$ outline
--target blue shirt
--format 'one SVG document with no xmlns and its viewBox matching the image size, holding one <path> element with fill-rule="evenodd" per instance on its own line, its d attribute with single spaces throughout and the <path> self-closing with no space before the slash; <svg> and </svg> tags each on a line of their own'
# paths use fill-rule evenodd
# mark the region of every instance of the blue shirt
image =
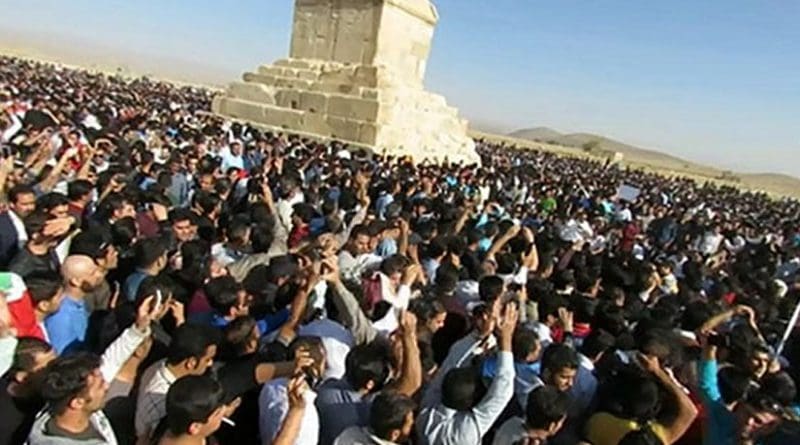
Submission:
<svg viewBox="0 0 800 445">
<path fill-rule="evenodd" d="M 718 386 L 718 366 L 716 360 L 701 360 L 698 364 L 698 373 L 701 401 L 706 412 L 706 422 L 703 443 L 707 445 L 732 445 L 736 443 L 736 421 L 732 412 L 726 407 Z"/>
<path fill-rule="evenodd" d="M 398 252 L 398 248 L 397 244 L 395 240 L 391 238 L 386 238 L 380 242 L 377 248 L 377 254 L 382 257 L 386 258 L 396 254 Z"/>
<path fill-rule="evenodd" d="M 363 396 L 344 380 L 328 380 L 319 387 L 315 403 L 320 419 L 320 445 L 331 445 L 344 430 L 351 426 L 367 426 L 369 419 L 369 412 L 374 395 Z"/>
<path fill-rule="evenodd" d="M 287 307 L 273 314 L 270 314 L 259 320 L 256 323 L 262 336 L 270 333 L 276 330 L 286 322 L 290 315 L 290 310 Z M 217 328 L 221 329 L 229 324 L 230 321 L 216 313 L 211 316 L 211 325 Z"/>
<path fill-rule="evenodd" d="M 131 302 L 135 301 L 139 288 L 143 280 L 149 276 L 148 274 L 140 270 L 137 270 L 130 275 L 125 281 L 123 288 L 123 292 L 126 298 Z"/>
<path fill-rule="evenodd" d="M 58 354 L 61 355 L 65 352 L 83 349 L 88 324 L 89 314 L 84 299 L 75 299 L 69 296 L 65 296 L 57 312 L 48 317 L 45 321 L 45 327 L 51 344 Z"/>
<path fill-rule="evenodd" d="M 380 219 L 385 219 L 385 212 L 388 206 L 394 202 L 394 198 L 391 194 L 383 193 L 377 199 L 376 204 L 376 208 L 378 215 Z"/>
</svg>

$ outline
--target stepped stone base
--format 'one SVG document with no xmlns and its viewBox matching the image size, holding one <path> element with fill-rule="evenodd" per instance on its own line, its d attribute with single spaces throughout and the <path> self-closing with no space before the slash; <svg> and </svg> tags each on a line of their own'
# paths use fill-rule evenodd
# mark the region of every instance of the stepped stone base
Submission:
<svg viewBox="0 0 800 445">
<path fill-rule="evenodd" d="M 480 163 L 473 140 L 467 135 L 467 121 L 459 118 L 457 109 L 450 107 L 442 96 L 425 91 L 421 80 L 397 75 L 392 70 L 379 66 L 308 59 L 282 59 L 271 65 L 262 65 L 256 71 L 244 73 L 242 81 L 230 84 L 224 94 L 215 98 L 212 108 L 215 113 L 265 128 L 342 141 L 397 156 L 412 156 L 417 163 L 426 158 L 433 161 L 447 160 L 468 163 Z"/>
</svg>

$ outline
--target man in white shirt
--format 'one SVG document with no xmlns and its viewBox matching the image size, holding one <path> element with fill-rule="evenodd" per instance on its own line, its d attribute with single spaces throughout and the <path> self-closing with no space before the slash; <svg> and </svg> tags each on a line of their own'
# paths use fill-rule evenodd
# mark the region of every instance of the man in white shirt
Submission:
<svg viewBox="0 0 800 445">
<path fill-rule="evenodd" d="M 169 347 L 167 358 L 154 364 L 146 370 L 142 377 L 137 402 L 135 417 L 135 426 L 138 443 L 147 443 L 157 425 L 166 414 L 166 396 L 170 386 L 177 380 L 186 375 L 203 375 L 212 364 L 218 348 L 213 342 L 214 335 L 209 331 L 214 328 L 192 324 L 184 324 L 176 330 Z"/>
<path fill-rule="evenodd" d="M 569 395 L 550 386 L 541 386 L 530 393 L 527 400 L 526 414 L 525 419 L 518 417 L 514 417 L 506 421 L 498 430 L 493 441 L 493 445 L 501 445 L 512 444 L 528 439 L 526 443 L 536 445 L 546 443 L 547 439 L 554 436 L 561 429 L 565 422 L 569 405 Z"/>
<path fill-rule="evenodd" d="M 295 441 L 295 445 L 314 444 L 319 443 L 320 425 L 320 419 L 315 403 L 317 395 L 313 388 L 314 384 L 321 379 L 325 372 L 326 362 L 326 351 L 319 337 L 299 337 L 291 344 L 291 350 L 297 356 L 299 350 L 306 350 L 313 362 L 312 366 L 305 367 L 303 371 L 307 376 L 311 387 L 303 393 L 305 404 L 299 432 Z M 269 444 L 273 442 L 279 433 L 289 410 L 288 378 L 279 378 L 271 381 L 264 385 L 259 397 L 259 428 L 263 444 Z"/>
<path fill-rule="evenodd" d="M 446 374 L 442 383 L 442 398 L 440 403 L 422 409 L 417 424 L 417 432 L 421 443 L 427 445 L 450 445 L 479 444 L 485 435 L 503 411 L 513 396 L 514 387 L 513 383 L 515 375 L 511 347 L 512 339 L 519 315 L 515 305 L 508 305 L 499 325 L 500 332 L 497 373 L 486 394 L 475 406 L 471 404 L 479 383 L 473 370 L 466 368 L 453 369 Z"/>
</svg>

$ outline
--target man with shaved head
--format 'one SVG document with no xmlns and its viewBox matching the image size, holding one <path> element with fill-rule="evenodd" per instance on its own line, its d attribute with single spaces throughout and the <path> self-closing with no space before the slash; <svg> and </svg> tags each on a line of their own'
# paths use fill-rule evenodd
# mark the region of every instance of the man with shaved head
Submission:
<svg viewBox="0 0 800 445">
<path fill-rule="evenodd" d="M 83 255 L 72 255 L 67 257 L 62 265 L 61 270 L 64 281 L 64 298 L 58 311 L 45 320 L 45 326 L 51 343 L 58 354 L 62 354 L 66 351 L 82 350 L 88 325 L 89 313 L 85 300 L 86 294 L 97 288 L 105 278 L 105 270 L 97 264 L 91 257 Z"/>
</svg>

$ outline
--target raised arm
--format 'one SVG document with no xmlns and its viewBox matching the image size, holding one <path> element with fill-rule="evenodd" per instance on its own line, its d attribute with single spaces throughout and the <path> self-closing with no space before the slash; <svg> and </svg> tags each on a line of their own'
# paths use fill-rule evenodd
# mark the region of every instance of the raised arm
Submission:
<svg viewBox="0 0 800 445">
<path fill-rule="evenodd" d="M 417 319 L 415 315 L 409 311 L 404 311 L 401 315 L 400 323 L 401 333 L 401 339 L 403 347 L 403 361 L 401 374 L 396 386 L 396 391 L 412 398 L 422 385 L 422 368 L 420 358 L 420 353 L 417 341 Z"/>
<path fill-rule="evenodd" d="M 693 402 L 680 386 L 664 370 L 660 365 L 657 358 L 640 354 L 638 357 L 643 366 L 655 376 L 668 390 L 675 398 L 678 403 L 678 412 L 676 417 L 670 424 L 666 425 L 667 445 L 671 445 L 680 439 L 692 424 L 697 416 L 698 412 Z"/>
<path fill-rule="evenodd" d="M 292 378 L 288 383 L 288 388 L 289 408 L 279 431 L 274 440 L 270 442 L 265 442 L 264 445 L 294 445 L 299 437 L 306 404 L 304 393 L 307 388 L 302 375 Z"/>
<path fill-rule="evenodd" d="M 158 309 L 154 307 L 154 297 L 150 296 L 144 300 L 137 310 L 137 316 L 134 324 L 128 328 L 113 342 L 107 347 L 102 356 L 101 372 L 106 382 L 112 382 L 119 371 L 125 363 L 139 346 L 150 334 L 150 324 L 155 317 Z"/>
<path fill-rule="evenodd" d="M 513 397 L 515 372 L 513 364 L 512 339 L 518 320 L 518 311 L 516 305 L 508 304 L 499 326 L 500 333 L 498 359 L 498 370 L 486 394 L 472 411 L 481 439 L 485 435 L 506 407 L 508 403 Z"/>
<path fill-rule="evenodd" d="M 44 180 L 39 183 L 39 188 L 44 192 L 49 192 L 55 186 L 68 162 L 71 158 L 77 155 L 77 148 L 71 148 L 66 150 L 58 161 L 56 165 Z"/>
<path fill-rule="evenodd" d="M 323 275 L 323 277 L 331 287 L 333 292 L 333 301 L 339 313 L 339 319 L 353 334 L 356 344 L 362 344 L 370 342 L 377 337 L 377 332 L 370 321 L 364 313 L 355 297 L 346 287 L 342 282 L 339 271 L 337 259 L 334 257 L 323 259 L 323 265 L 326 269 Z"/>
<path fill-rule="evenodd" d="M 493 243 L 486 256 L 487 259 L 493 259 L 496 254 L 502 250 L 504 246 L 520 232 L 521 226 L 515 224 L 509 228 L 507 232 L 500 237 Z"/>
</svg>

